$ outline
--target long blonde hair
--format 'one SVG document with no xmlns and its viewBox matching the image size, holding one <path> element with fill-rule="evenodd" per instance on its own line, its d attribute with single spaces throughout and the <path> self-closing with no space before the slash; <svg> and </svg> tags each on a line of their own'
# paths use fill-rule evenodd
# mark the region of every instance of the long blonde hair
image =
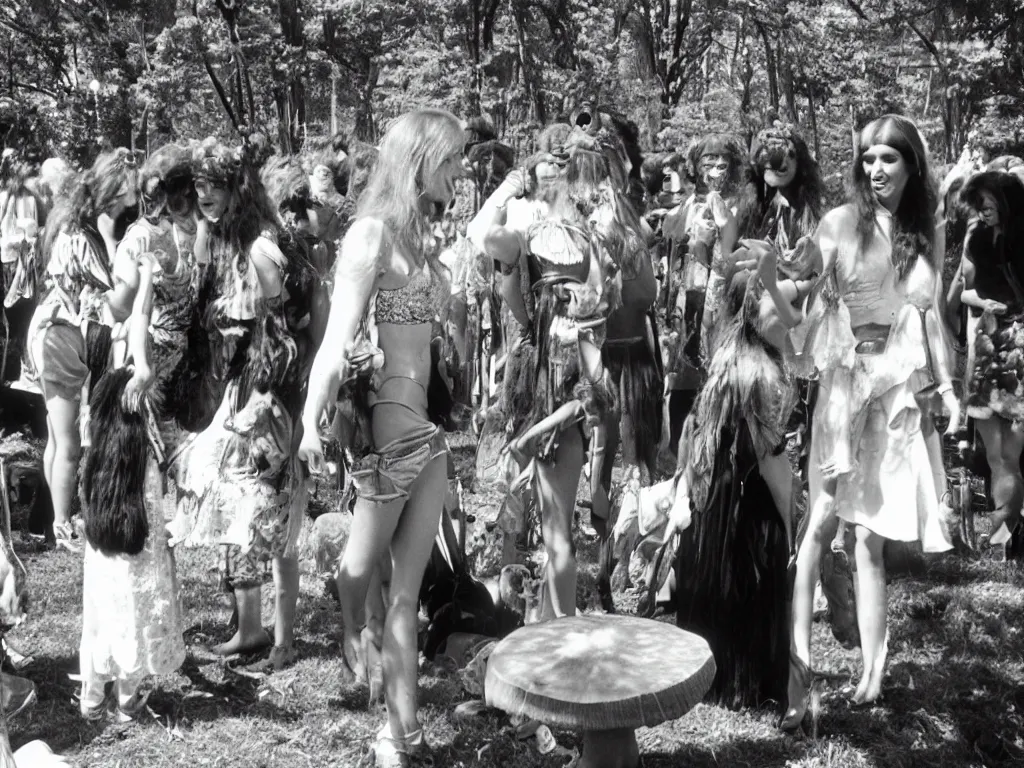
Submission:
<svg viewBox="0 0 1024 768">
<path fill-rule="evenodd" d="M 431 225 L 429 213 L 422 204 L 425 181 L 434 175 L 449 156 L 464 149 L 465 135 L 460 121 L 448 111 L 424 107 L 402 115 L 390 125 L 380 145 L 378 159 L 365 189 L 358 201 L 356 218 L 375 217 L 384 223 L 392 240 L 411 259 L 422 261 L 424 252 L 431 241 Z"/>
</svg>

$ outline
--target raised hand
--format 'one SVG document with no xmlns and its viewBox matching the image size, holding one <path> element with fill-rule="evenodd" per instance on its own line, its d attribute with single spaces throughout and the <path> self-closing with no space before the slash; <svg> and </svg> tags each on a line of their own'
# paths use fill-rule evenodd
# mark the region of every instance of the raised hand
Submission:
<svg viewBox="0 0 1024 768">
<path fill-rule="evenodd" d="M 142 398 L 151 385 L 154 379 L 154 375 L 149 365 L 135 364 L 133 368 L 134 372 L 132 378 L 126 383 L 123 398 L 124 407 L 131 412 L 136 413 L 140 412 Z"/>
</svg>

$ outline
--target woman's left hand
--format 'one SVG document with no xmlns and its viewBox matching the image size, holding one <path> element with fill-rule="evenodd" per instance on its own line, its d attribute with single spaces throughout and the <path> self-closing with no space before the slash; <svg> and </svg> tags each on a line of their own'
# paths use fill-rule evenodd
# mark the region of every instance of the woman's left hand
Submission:
<svg viewBox="0 0 1024 768">
<path fill-rule="evenodd" d="M 676 533 L 681 533 L 689 527 L 692 522 L 692 510 L 690 504 L 690 499 L 685 485 L 681 478 L 677 487 L 669 514 L 666 536 Z"/>
</svg>

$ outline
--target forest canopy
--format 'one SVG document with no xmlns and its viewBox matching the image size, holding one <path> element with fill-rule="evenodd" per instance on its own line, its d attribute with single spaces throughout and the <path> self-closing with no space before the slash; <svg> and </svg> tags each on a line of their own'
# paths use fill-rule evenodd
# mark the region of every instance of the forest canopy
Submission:
<svg viewBox="0 0 1024 768">
<path fill-rule="evenodd" d="M 486 115 L 506 142 L 525 151 L 539 125 L 570 117 L 583 103 L 612 107 L 637 123 L 645 150 L 673 150 L 710 131 L 733 131 L 747 137 L 774 116 L 798 124 L 832 180 L 850 162 L 852 130 L 885 111 L 904 113 L 920 123 L 938 163 L 951 162 L 969 142 L 994 154 L 1018 151 L 1024 141 L 1024 0 L 296 0 L 8 0 L 0 7 L 0 116 L 5 144 L 83 164 L 109 144 L 153 149 L 169 141 L 261 129 L 286 152 L 337 132 L 372 143 L 392 118 L 415 105 L 440 105 L 464 117 Z M 222 100 L 229 103 L 238 127 L 234 127 Z"/>
</svg>

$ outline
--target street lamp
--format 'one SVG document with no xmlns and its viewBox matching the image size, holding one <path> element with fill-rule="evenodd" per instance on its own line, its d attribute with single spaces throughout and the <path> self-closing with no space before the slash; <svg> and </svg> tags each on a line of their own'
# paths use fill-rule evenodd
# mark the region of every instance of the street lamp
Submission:
<svg viewBox="0 0 1024 768">
<path fill-rule="evenodd" d="M 96 79 L 93 79 L 89 84 L 88 88 L 92 92 L 94 100 L 95 133 L 96 140 L 99 141 L 100 137 L 100 128 L 98 104 L 98 96 L 101 86 L 100 82 Z"/>
</svg>

